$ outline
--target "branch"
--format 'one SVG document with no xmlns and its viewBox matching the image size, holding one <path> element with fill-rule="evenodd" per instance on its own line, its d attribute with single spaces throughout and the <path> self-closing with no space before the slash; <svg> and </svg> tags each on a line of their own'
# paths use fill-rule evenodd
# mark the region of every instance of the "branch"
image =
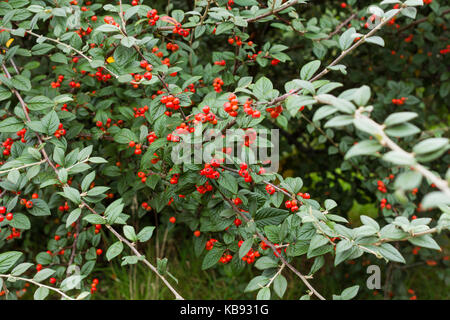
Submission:
<svg viewBox="0 0 450 320">
<path fill-rule="evenodd" d="M 363 36 L 355 43 L 349 48 L 341 52 L 341 54 L 325 68 L 318 74 L 309 81 L 311 82 L 316 81 L 324 76 L 330 72 L 329 68 L 336 65 L 349 54 L 365 42 L 365 40 L 373 35 L 385 25 L 393 18 L 400 14 L 405 7 L 401 7 L 396 14 L 392 16 L 389 20 L 384 18 L 377 26 L 368 33 Z M 289 92 L 274 99 L 268 103 L 258 103 L 261 104 L 266 104 L 266 106 L 269 106 L 278 104 L 285 100 L 290 96 L 298 94 L 303 88 L 300 87 L 296 90 Z"/>
<path fill-rule="evenodd" d="M 294 272 L 311 291 L 311 292 L 321 300 L 325 300 L 325 298 L 318 292 L 312 286 L 308 281 L 307 278 L 294 267 L 286 261 L 286 260 L 280 253 L 279 255 L 277 249 L 274 244 L 264 237 L 260 232 L 256 231 L 255 234 L 265 243 L 270 247 L 273 251 L 289 269 Z M 250 220 L 235 206 L 234 202 L 229 199 L 217 188 L 222 197 L 243 220 L 250 223 Z"/>
<path fill-rule="evenodd" d="M 363 119 L 372 125 L 378 130 L 378 139 L 381 145 L 399 153 L 409 158 L 414 155 L 404 150 L 399 146 L 391 139 L 388 136 L 384 131 L 384 126 L 379 124 L 367 116 L 362 114 L 363 108 L 359 108 L 355 114 L 355 119 Z M 437 189 L 438 188 L 450 198 L 450 190 L 448 182 L 437 176 L 432 172 L 425 167 L 418 163 L 415 163 L 409 166 L 416 170 L 426 178 L 436 185 Z"/>
<path fill-rule="evenodd" d="M 62 296 L 63 297 L 69 300 L 77 300 L 75 299 L 70 297 L 60 290 L 56 288 L 46 285 L 42 284 L 31 279 L 20 277 L 14 276 L 10 274 L 6 275 L 4 274 L 0 274 L 0 278 L 13 278 L 19 280 L 25 281 L 31 283 L 40 287 L 43 287 L 55 292 L 56 292 Z"/>
<path fill-rule="evenodd" d="M 119 239 L 119 240 L 127 245 L 137 257 L 143 257 L 142 263 L 143 261 L 165 284 L 169 289 L 175 296 L 177 300 L 184 300 L 184 299 L 170 284 L 165 278 L 165 277 L 158 272 L 157 268 L 152 265 L 135 247 L 135 246 L 122 236 L 111 226 L 107 224 L 104 225 Z M 85 202 L 83 200 L 82 205 L 85 207 L 94 214 L 99 215 L 97 216 L 103 217 L 100 215 Z"/>
</svg>

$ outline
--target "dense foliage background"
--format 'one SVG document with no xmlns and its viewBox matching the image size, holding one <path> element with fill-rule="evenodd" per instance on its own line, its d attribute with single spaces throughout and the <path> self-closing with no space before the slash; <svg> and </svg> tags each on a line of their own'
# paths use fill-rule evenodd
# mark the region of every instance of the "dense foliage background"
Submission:
<svg viewBox="0 0 450 320">
<path fill-rule="evenodd" d="M 16 0 L 0 2 L 0 43 L 1 47 L 0 126 L 1 155 L 0 182 L 0 292 L 1 298 L 156 299 L 271 299 L 354 299 L 449 299 L 448 229 L 450 224 L 449 153 L 448 134 L 450 85 L 449 52 L 450 7 L 443 1 L 297 1 L 218 0 L 180 1 L 63 1 Z M 266 144 L 264 139 L 253 140 L 251 130 L 279 129 L 280 167 L 277 173 L 260 171 L 264 164 L 226 155 L 222 139 L 207 141 L 206 131 L 213 128 L 236 139 L 239 145 Z M 198 164 L 177 164 L 171 152 L 181 142 L 217 147 L 214 159 Z M 368 265 L 381 267 L 381 287 L 375 290 L 366 287 Z M 200 133 L 200 142 L 186 139 Z M 228 133 L 226 129 L 245 129 Z"/>
</svg>

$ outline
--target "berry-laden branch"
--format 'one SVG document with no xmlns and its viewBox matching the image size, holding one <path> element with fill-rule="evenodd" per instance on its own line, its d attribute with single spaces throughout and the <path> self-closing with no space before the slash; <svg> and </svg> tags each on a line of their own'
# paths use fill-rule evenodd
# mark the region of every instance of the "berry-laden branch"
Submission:
<svg viewBox="0 0 450 320">
<path fill-rule="evenodd" d="M 255 233 L 258 238 L 265 243 L 271 248 L 275 255 L 279 257 L 283 264 L 287 266 L 290 270 L 296 274 L 315 296 L 321 300 L 326 300 L 309 282 L 306 277 L 293 266 L 287 262 L 285 258 L 280 254 L 279 255 L 277 249 L 274 244 L 264 237 L 260 232 L 256 231 Z M 233 201 L 225 196 L 220 189 L 217 189 L 221 195 L 221 196 L 232 208 L 244 221 L 249 222 L 252 221 L 246 217 L 236 206 Z"/>
<path fill-rule="evenodd" d="M 57 293 L 63 297 L 68 300 L 77 300 L 69 296 L 59 289 L 37 282 L 31 279 L 15 276 L 14 276 L 10 274 L 0 274 L 0 278 L 7 278 L 5 279 L 11 278 L 22 281 L 28 282 L 32 284 L 36 285 L 40 287 L 46 288 Z"/>
<path fill-rule="evenodd" d="M 409 158 L 414 158 L 414 155 L 404 150 L 393 141 L 384 131 L 385 127 L 379 124 L 367 116 L 363 114 L 366 109 L 362 107 L 357 109 L 355 113 L 355 119 L 363 119 L 372 126 L 377 129 L 378 134 L 376 137 L 382 146 L 386 147 L 403 155 Z M 414 163 L 409 166 L 436 185 L 436 187 L 446 194 L 446 196 L 450 197 L 450 190 L 448 182 L 437 176 L 432 172 L 425 167 L 418 163 Z"/>
<path fill-rule="evenodd" d="M 310 80 L 311 83 L 318 80 L 330 72 L 330 68 L 336 65 L 343 59 L 366 41 L 366 39 L 372 36 L 376 33 L 392 19 L 401 13 L 406 7 L 401 7 L 395 14 L 390 17 L 390 19 L 382 18 L 382 21 L 373 29 L 368 33 L 364 35 L 355 43 L 349 48 L 341 52 L 341 54 L 319 73 Z M 276 105 L 287 99 L 290 96 L 298 94 L 303 88 L 301 87 L 297 89 L 282 95 L 274 99 L 268 103 L 258 102 L 260 104 L 264 104 L 268 106 Z"/>
<path fill-rule="evenodd" d="M 183 298 L 158 271 L 152 264 L 145 259 L 141 260 L 154 272 L 160 277 L 172 293 L 175 295 L 176 299 L 184 300 Z M 130 243 L 109 225 L 105 225 L 119 240 L 123 242 L 130 247 L 134 254 L 139 257 L 143 256 L 134 248 L 134 246 Z M 26 117 L 28 123 L 31 119 L 29 116 L 27 108 L 25 103 L 19 92 L 13 88 L 12 90 L 18 98 Z M 40 150 L 43 155 L 45 160 L 53 169 L 56 175 L 59 176 L 59 171 L 54 164 L 50 159 L 47 154 L 43 147 Z M 10 80 L 11 76 L 4 64 L 1 64 L 7 78 Z M 86 202 L 82 201 L 82 206 L 86 207 L 90 211 L 97 214 Z M 42 145 L 42 138 L 36 131 L 35 133 L 36 135 L 41 145 Z M 64 183 L 61 187 L 69 187 L 68 183 Z M 12 59 L 10 63 L 13 63 Z"/>
<path fill-rule="evenodd" d="M 153 266 L 135 247 L 135 246 L 117 232 L 111 225 L 105 224 L 105 225 L 120 241 L 124 243 L 131 249 L 134 254 L 135 255 L 140 258 L 143 257 L 142 262 L 148 266 L 165 284 L 172 293 L 173 293 L 177 300 L 184 300 L 184 299 L 171 285 L 164 276 L 159 273 L 156 267 Z M 86 207 L 86 208 L 94 214 L 95 214 L 101 217 L 98 213 L 85 202 L 82 202 L 82 206 Z"/>
</svg>

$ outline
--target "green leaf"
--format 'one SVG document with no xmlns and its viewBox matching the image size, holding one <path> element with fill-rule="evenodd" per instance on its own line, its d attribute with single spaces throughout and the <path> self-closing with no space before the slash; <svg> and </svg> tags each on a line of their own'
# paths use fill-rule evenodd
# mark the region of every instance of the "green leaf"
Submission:
<svg viewBox="0 0 450 320">
<path fill-rule="evenodd" d="M 272 92 L 273 88 L 272 82 L 267 78 L 265 77 L 261 77 L 253 86 L 253 92 L 256 97 L 263 100 L 265 98 Z"/>
<path fill-rule="evenodd" d="M 225 249 L 217 247 L 213 247 L 210 251 L 208 251 L 203 260 L 202 265 L 202 270 L 206 270 L 206 269 L 210 268 L 216 264 L 222 256 Z"/>
<path fill-rule="evenodd" d="M 413 112 L 397 112 L 399 113 L 394 113 L 388 116 L 385 121 L 384 123 L 387 127 L 395 125 L 404 123 L 413 119 L 417 117 L 418 115 L 417 113 Z"/>
<path fill-rule="evenodd" d="M 14 88 L 21 91 L 27 91 L 31 90 L 31 83 L 29 79 L 22 75 L 17 75 L 11 78 L 11 83 Z"/>
<path fill-rule="evenodd" d="M 154 226 L 148 226 L 144 228 L 137 234 L 137 237 L 140 242 L 145 242 L 149 240 L 152 236 L 153 232 L 155 228 Z"/>
<path fill-rule="evenodd" d="M 22 263 L 18 265 L 11 271 L 11 275 L 15 276 L 19 276 L 28 270 L 33 264 L 31 263 Z"/>
<path fill-rule="evenodd" d="M 45 280 L 54 274 L 55 274 L 55 270 L 49 268 L 45 268 L 38 272 L 36 274 L 33 278 L 33 280 L 37 282 L 41 282 Z"/>
<path fill-rule="evenodd" d="M 345 156 L 346 160 L 350 158 L 355 156 L 366 155 L 376 155 L 376 153 L 382 149 L 382 147 L 377 140 L 363 140 L 352 146 L 347 152 Z"/>
<path fill-rule="evenodd" d="M 107 260 L 110 261 L 117 256 L 122 252 L 124 247 L 122 242 L 120 241 L 116 241 L 118 242 L 113 243 L 108 249 L 106 253 Z"/>
<path fill-rule="evenodd" d="M 271 294 L 270 289 L 269 287 L 265 287 L 261 289 L 258 292 L 256 299 L 259 300 L 270 300 Z"/>
<path fill-rule="evenodd" d="M 301 71 L 300 72 L 300 78 L 303 80 L 310 80 L 320 67 L 321 63 L 321 61 L 320 60 L 317 60 L 310 62 L 302 67 Z"/>
<path fill-rule="evenodd" d="M 43 300 L 47 297 L 49 293 L 49 289 L 45 287 L 40 287 L 35 291 L 34 296 L 34 300 Z"/>
<path fill-rule="evenodd" d="M 9 117 L 4 120 L 0 122 L 0 132 L 7 133 L 16 132 L 20 130 L 24 127 L 24 123 L 20 120 L 14 117 Z"/>
<path fill-rule="evenodd" d="M 28 212 L 34 216 L 46 216 L 51 214 L 50 210 L 46 202 L 40 199 L 34 199 L 32 200 L 33 204 L 33 207 L 30 209 L 28 209 Z"/>
<path fill-rule="evenodd" d="M 384 257 L 390 261 L 392 261 L 402 263 L 407 263 L 401 254 L 395 247 L 388 243 L 384 243 L 379 246 L 379 253 Z"/>
<path fill-rule="evenodd" d="M 413 152 L 417 154 L 425 154 L 430 153 L 446 148 L 448 145 L 448 139 L 446 138 L 431 138 L 420 142 L 413 147 Z"/>
<path fill-rule="evenodd" d="M 18 260 L 22 255 L 22 252 L 14 251 L 11 251 L 0 254 L 0 273 L 6 273 Z"/>
<path fill-rule="evenodd" d="M 262 227 L 268 225 L 277 225 L 281 223 L 289 214 L 289 211 L 281 209 L 268 207 L 266 207 L 258 210 L 255 215 L 254 219 L 257 226 L 258 227 Z"/>
<path fill-rule="evenodd" d="M 82 219 L 92 224 L 104 224 L 106 223 L 105 219 L 101 216 L 97 214 L 90 214 L 86 216 Z"/>
<path fill-rule="evenodd" d="M 14 228 L 23 230 L 27 230 L 31 228 L 31 223 L 28 217 L 25 215 L 21 213 L 16 213 L 15 215 L 14 213 L 13 219 L 10 223 L 10 226 Z"/>
<path fill-rule="evenodd" d="M 54 106 L 54 102 L 47 97 L 45 96 L 36 96 L 27 102 L 27 107 L 31 110 L 44 110 L 50 108 Z"/>
<path fill-rule="evenodd" d="M 440 247 L 433 238 L 429 235 L 422 235 L 424 236 L 416 237 L 408 239 L 409 242 L 416 246 L 442 251 L 442 250 Z"/>
<path fill-rule="evenodd" d="M 253 243 L 253 238 L 248 238 L 242 243 L 239 249 L 239 258 L 241 259 L 249 252 L 252 247 Z"/>
<path fill-rule="evenodd" d="M 411 190 L 419 186 L 422 180 L 422 176 L 419 172 L 415 171 L 407 171 L 398 175 L 395 181 L 395 188 L 405 190 Z"/>
<path fill-rule="evenodd" d="M 58 117 L 55 111 L 51 110 L 41 121 L 42 125 L 45 130 L 46 134 L 53 135 L 58 128 L 60 122 Z"/>
<path fill-rule="evenodd" d="M 359 290 L 359 285 L 356 285 L 345 289 L 341 294 L 341 298 L 344 300 L 349 300 L 354 298 L 357 294 Z"/>
<path fill-rule="evenodd" d="M 390 136 L 397 137 L 404 137 L 414 135 L 420 132 L 420 129 L 414 125 L 409 123 L 405 123 L 397 125 L 385 129 L 385 133 Z"/>
<path fill-rule="evenodd" d="M 63 193 L 64 197 L 65 197 L 77 205 L 81 203 L 81 198 L 80 194 L 77 189 L 67 186 L 63 188 Z"/>
<path fill-rule="evenodd" d="M 277 268 L 278 266 L 278 262 L 267 256 L 263 256 L 256 261 L 255 266 L 257 269 L 262 270 L 268 269 L 271 268 Z M 245 252 L 244 256 L 246 254 Z M 242 246 L 241 247 L 242 249 Z"/>
<path fill-rule="evenodd" d="M 282 298 L 287 288 L 287 281 L 285 277 L 281 274 L 279 274 L 275 279 L 273 283 L 273 288 L 278 297 Z"/>
<path fill-rule="evenodd" d="M 123 228 L 123 230 L 125 237 L 129 240 L 134 242 L 138 239 L 133 226 L 125 225 Z"/>
<path fill-rule="evenodd" d="M 80 216 L 82 211 L 81 208 L 76 208 L 70 213 L 66 221 L 66 228 L 67 228 L 73 223 L 78 220 L 78 219 Z"/>
</svg>

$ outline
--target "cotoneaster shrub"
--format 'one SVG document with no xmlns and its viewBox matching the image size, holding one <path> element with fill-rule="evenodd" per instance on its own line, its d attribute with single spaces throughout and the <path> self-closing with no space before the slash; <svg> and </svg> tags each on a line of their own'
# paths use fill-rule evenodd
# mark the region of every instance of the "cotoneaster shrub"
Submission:
<svg viewBox="0 0 450 320">
<path fill-rule="evenodd" d="M 450 228 L 450 210 L 448 122 L 448 99 L 450 91 L 448 20 L 450 9 L 443 1 L 389 0 L 374 4 L 364 1 L 290 1 L 223 0 L 175 1 L 62 1 L 17 0 L 0 2 L 1 32 L 0 117 L 1 158 L 0 177 L 0 294 L 10 300 L 21 296 L 27 287 L 34 289 L 34 298 L 88 299 L 94 297 L 101 280 L 90 275 L 96 266 L 118 258 L 123 266 L 142 262 L 155 272 L 178 300 L 183 298 L 169 270 L 170 260 L 144 256 L 141 250 L 157 228 L 165 232 L 179 227 L 192 231 L 192 242 L 178 245 L 193 246 L 203 268 L 226 268 L 236 276 L 244 268 L 254 268 L 261 272 L 247 284 L 246 292 L 255 291 L 256 299 L 282 298 L 287 288 L 286 273 L 292 272 L 307 289 L 301 299 L 350 299 L 357 296 L 358 286 L 346 288 L 326 297 L 314 288 L 314 276 L 331 256 L 334 265 L 368 256 L 382 263 L 411 263 L 417 258 L 437 263 L 442 249 L 435 238 Z M 282 166 L 301 175 L 293 177 L 268 170 L 276 161 L 263 161 L 252 152 L 269 149 L 277 144 Z M 377 221 L 360 211 L 360 221 L 347 222 L 346 213 L 355 209 L 355 204 L 377 203 Z M 197 151 L 210 151 L 212 157 L 189 162 Z"/>
</svg>

